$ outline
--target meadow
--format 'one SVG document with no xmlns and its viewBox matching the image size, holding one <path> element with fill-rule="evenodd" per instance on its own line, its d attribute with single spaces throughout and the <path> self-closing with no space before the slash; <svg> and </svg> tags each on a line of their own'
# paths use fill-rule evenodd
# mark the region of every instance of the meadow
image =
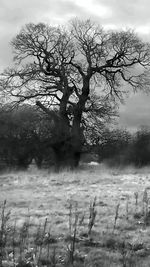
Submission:
<svg viewBox="0 0 150 267">
<path fill-rule="evenodd" d="M 148 167 L 137 169 L 131 166 L 124 168 L 108 168 L 103 163 L 98 166 L 90 166 L 84 165 L 75 171 L 65 170 L 58 173 L 48 170 L 38 170 L 34 167 L 25 172 L 6 172 L 0 174 L 0 202 L 1 206 L 0 253 L 0 266 L 54 266 L 65 266 L 92 267 L 121 266 L 125 267 L 130 266 L 149 266 L 150 256 L 150 213 L 149 208 L 150 186 L 150 168 Z"/>
</svg>

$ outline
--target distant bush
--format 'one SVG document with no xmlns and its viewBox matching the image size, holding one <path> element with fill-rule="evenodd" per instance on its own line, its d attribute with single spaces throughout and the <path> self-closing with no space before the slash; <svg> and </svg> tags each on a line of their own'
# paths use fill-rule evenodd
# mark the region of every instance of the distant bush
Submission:
<svg viewBox="0 0 150 267">
<path fill-rule="evenodd" d="M 53 127 L 51 119 L 40 111 L 35 106 L 27 105 L 23 105 L 12 110 L 7 106 L 0 109 L 0 171 L 6 168 L 27 169 L 33 159 L 38 168 L 54 166 L 58 160 L 54 151 L 56 151 L 58 147 L 58 138 L 62 143 L 61 136 L 59 139 L 59 131 Z M 81 161 L 86 162 L 96 161 L 100 162 L 104 161 L 111 165 L 126 165 L 133 164 L 139 167 L 150 164 L 150 129 L 147 127 L 141 127 L 136 133 L 132 134 L 126 130 L 118 129 L 111 130 L 109 129 L 103 129 L 103 132 L 100 137 L 96 136 L 93 143 L 89 144 L 85 143 L 82 154 Z M 67 162 L 70 158 L 65 157 L 65 145 L 64 147 L 64 154 L 60 155 L 59 162 L 62 156 Z"/>
<path fill-rule="evenodd" d="M 52 159 L 53 155 L 51 146 L 52 140 L 52 136 L 51 125 L 48 120 L 48 116 L 44 115 L 38 110 L 34 107 L 29 105 L 24 105 L 17 108 L 11 110 L 7 107 L 3 107 L 0 111 L 0 169 L 9 168 L 26 169 L 32 161 L 32 159 L 35 159 L 36 164 L 40 169 L 45 161 L 49 165 L 53 160 Z"/>
<path fill-rule="evenodd" d="M 137 132 L 134 137 L 133 148 L 133 161 L 136 166 L 140 166 L 149 165 L 150 163 L 150 129 L 147 127 L 143 127 L 138 131 Z"/>
<path fill-rule="evenodd" d="M 150 129 L 147 127 L 141 127 L 136 133 L 132 134 L 131 134 L 125 130 L 120 130 L 120 129 L 109 131 L 111 130 L 107 130 L 104 134 L 103 140 L 100 140 L 100 142 L 97 146 L 97 150 L 99 157 L 99 161 L 104 161 L 108 163 L 110 165 L 126 165 L 133 164 L 136 166 L 141 167 L 150 164 Z"/>
</svg>

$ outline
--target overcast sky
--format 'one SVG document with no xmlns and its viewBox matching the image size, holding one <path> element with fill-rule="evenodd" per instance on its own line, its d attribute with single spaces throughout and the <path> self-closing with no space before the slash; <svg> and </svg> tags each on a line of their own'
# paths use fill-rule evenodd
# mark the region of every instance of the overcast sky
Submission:
<svg viewBox="0 0 150 267">
<path fill-rule="evenodd" d="M 150 40 L 150 0 L 0 0 L 0 70 L 2 70 L 11 64 L 12 56 L 10 42 L 12 39 L 26 23 L 33 22 L 44 22 L 54 24 L 63 24 L 73 17 L 90 18 L 95 20 L 107 29 L 132 28 L 146 41 Z M 126 106 L 121 106 L 120 111 L 120 122 L 124 127 L 128 127 L 131 129 L 135 129 L 135 128 L 145 124 L 150 125 L 150 96 L 139 94 L 140 95 L 135 95 L 126 100 Z"/>
</svg>

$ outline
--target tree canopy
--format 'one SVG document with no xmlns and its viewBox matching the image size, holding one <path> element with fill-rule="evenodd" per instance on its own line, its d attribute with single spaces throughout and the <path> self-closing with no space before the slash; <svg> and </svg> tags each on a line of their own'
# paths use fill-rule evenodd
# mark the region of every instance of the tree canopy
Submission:
<svg viewBox="0 0 150 267">
<path fill-rule="evenodd" d="M 100 125 L 115 115 L 116 99 L 122 100 L 125 92 L 131 87 L 135 90 L 147 88 L 149 84 L 148 75 L 150 60 L 150 45 L 141 41 L 133 31 L 105 31 L 98 25 L 89 20 L 83 21 L 76 19 L 68 23 L 67 27 L 55 27 L 41 23 L 37 24 L 28 23 L 12 41 L 12 45 L 14 54 L 14 67 L 5 70 L 1 81 L 3 91 L 11 96 L 15 103 L 21 103 L 25 101 L 32 103 L 36 102 L 37 106 L 49 115 L 56 128 L 56 132 L 59 132 L 53 146 L 59 163 L 64 160 L 64 154 L 69 165 L 78 165 L 83 143 L 85 142 L 84 129 L 95 123 Z"/>
</svg>

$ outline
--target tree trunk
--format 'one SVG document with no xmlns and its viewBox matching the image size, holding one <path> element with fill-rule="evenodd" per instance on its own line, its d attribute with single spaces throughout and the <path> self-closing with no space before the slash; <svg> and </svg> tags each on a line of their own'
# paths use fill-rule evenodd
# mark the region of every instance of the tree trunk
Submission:
<svg viewBox="0 0 150 267">
<path fill-rule="evenodd" d="M 80 127 L 80 122 L 77 118 L 76 121 L 75 119 L 71 128 L 67 128 L 65 132 L 59 133 L 59 140 L 55 140 L 57 141 L 52 145 L 55 155 L 56 167 L 56 169 L 60 170 L 59 169 L 64 167 L 68 167 L 72 169 L 77 167 L 79 164 L 81 152 L 83 141 L 83 135 L 82 130 Z"/>
<path fill-rule="evenodd" d="M 69 119 L 66 112 L 66 103 L 62 101 L 60 108 L 59 114 L 54 116 L 52 112 L 44 108 L 44 106 L 40 103 L 37 104 L 49 115 L 53 117 L 52 118 L 54 122 L 54 126 L 52 130 L 53 133 L 52 138 L 52 142 L 51 146 L 53 149 L 55 155 L 56 169 L 58 170 L 65 167 L 74 168 L 78 166 L 80 159 L 81 150 L 82 146 L 83 133 L 81 127 L 80 129 L 81 115 L 81 111 L 80 113 L 77 106 L 77 108 L 74 115 L 73 123 L 70 127 Z"/>
<path fill-rule="evenodd" d="M 59 171 L 60 169 L 68 167 L 72 169 L 76 168 L 79 165 L 80 157 L 81 152 L 77 151 L 73 151 L 71 147 L 71 149 L 65 149 L 65 151 L 64 152 L 63 146 L 60 145 L 60 146 L 56 148 L 58 149 L 54 148 L 55 158 L 55 169 Z"/>
</svg>

